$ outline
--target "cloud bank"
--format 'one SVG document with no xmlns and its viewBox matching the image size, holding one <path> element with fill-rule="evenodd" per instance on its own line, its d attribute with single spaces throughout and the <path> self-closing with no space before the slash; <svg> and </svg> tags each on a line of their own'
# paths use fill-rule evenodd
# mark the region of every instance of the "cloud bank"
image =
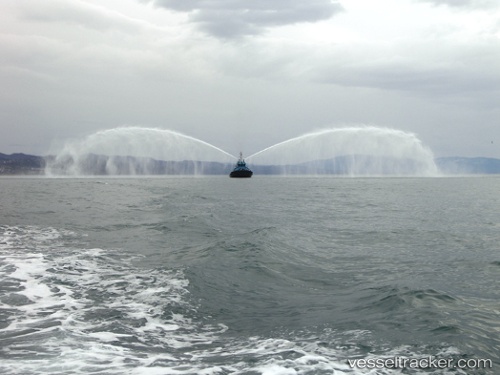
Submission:
<svg viewBox="0 0 500 375">
<path fill-rule="evenodd" d="M 171 129 L 201 139 L 236 154 L 241 151 L 248 154 L 290 138 L 322 128 L 362 124 L 384 126 L 414 133 L 439 156 L 500 156 L 500 108 L 497 101 L 500 94 L 500 6 L 483 1 L 441 2 L 428 0 L 328 1 L 299 2 L 295 1 L 157 1 L 153 4 L 144 0 L 5 0 L 0 3 L 0 126 L 3 132 L 0 138 L 0 152 L 48 153 L 53 139 L 81 138 L 96 131 L 126 125 Z"/>
<path fill-rule="evenodd" d="M 194 23 L 202 30 L 213 36 L 230 39 L 246 35 L 254 35 L 263 33 L 267 28 L 305 22 L 315 22 L 331 18 L 335 14 L 344 10 L 339 3 L 328 0 L 313 0 L 309 1 L 295 0 L 275 0 L 271 1 L 261 0 L 252 1 L 244 0 L 154 0 L 153 4 L 158 7 L 188 13 L 190 22 Z"/>
</svg>

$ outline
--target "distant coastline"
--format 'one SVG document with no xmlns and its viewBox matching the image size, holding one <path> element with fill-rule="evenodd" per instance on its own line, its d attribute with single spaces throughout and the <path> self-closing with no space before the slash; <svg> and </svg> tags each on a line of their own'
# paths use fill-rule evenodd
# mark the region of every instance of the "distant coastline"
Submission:
<svg viewBox="0 0 500 375">
<path fill-rule="evenodd" d="M 46 158 L 41 156 L 31 155 L 20 153 L 15 153 L 8 155 L 0 153 L 0 175 L 44 175 L 45 173 Z"/>
<path fill-rule="evenodd" d="M 500 174 L 500 159 L 481 157 L 443 157 L 435 159 L 435 163 L 442 173 L 446 175 L 461 175 Z M 0 175 L 9 176 L 23 175 L 34 176 L 41 176 L 45 175 L 45 167 L 48 161 L 52 160 L 54 156 L 41 156 L 18 153 L 14 153 L 9 155 L 0 153 Z M 151 174 L 155 175 L 172 174 L 190 174 L 195 170 L 203 170 L 202 174 L 213 175 L 220 175 L 227 174 L 230 167 L 226 164 L 214 162 L 203 162 L 187 161 L 177 162 L 149 159 L 149 162 L 152 167 L 147 173 L 135 173 L 138 174 Z M 280 174 L 280 166 L 258 166 L 253 166 L 255 174 L 266 175 Z M 104 175 L 106 174 L 102 167 L 107 157 L 103 156 L 94 155 L 93 158 L 98 161 L 94 170 L 89 170 L 88 175 Z M 335 170 L 330 170 L 326 166 L 323 174 L 342 174 Z M 132 157 L 120 157 L 129 164 L 139 159 Z M 300 171 L 301 165 L 289 166 L 289 167 Z M 331 164 L 331 161 L 324 161 L 325 165 Z M 126 175 L 129 173 L 122 173 L 120 174 Z"/>
<path fill-rule="evenodd" d="M 435 162 L 442 173 L 447 174 L 500 174 L 500 159 L 480 157 L 445 157 L 441 158 L 436 158 Z"/>
</svg>

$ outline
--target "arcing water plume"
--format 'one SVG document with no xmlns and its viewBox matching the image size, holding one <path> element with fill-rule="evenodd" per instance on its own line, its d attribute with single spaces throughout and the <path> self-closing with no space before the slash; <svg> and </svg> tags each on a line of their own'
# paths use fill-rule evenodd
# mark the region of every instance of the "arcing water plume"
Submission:
<svg viewBox="0 0 500 375">
<path fill-rule="evenodd" d="M 356 175 L 407 175 L 432 176 L 438 173 L 432 152 L 427 148 L 423 146 L 421 142 L 414 134 L 392 129 L 368 126 L 351 127 L 326 129 L 302 135 L 274 145 L 247 157 L 248 161 L 254 165 L 281 166 L 273 170 L 283 173 L 300 174 L 333 174 Z"/>
<path fill-rule="evenodd" d="M 246 158 L 253 167 L 256 174 L 335 174 L 356 176 L 361 175 L 397 175 L 430 176 L 436 175 L 438 171 L 431 151 L 422 145 L 421 141 L 413 134 L 398 130 L 368 126 L 357 126 L 322 130 L 296 137 L 269 147 Z M 221 149 L 201 140 L 169 130 L 135 127 L 123 127 L 97 132 L 79 141 L 68 142 L 58 154 L 47 161 L 46 175 L 100 175 L 197 174 L 227 174 L 236 158 Z"/>
<path fill-rule="evenodd" d="M 63 149 L 52 159 L 47 161 L 46 174 L 51 175 L 102 175 L 167 174 L 192 174 L 203 173 L 203 168 L 206 163 L 214 162 L 221 165 L 233 163 L 236 158 L 228 153 L 206 142 L 174 131 L 154 128 L 130 127 L 121 127 L 97 132 L 88 136 L 82 140 L 66 143 Z"/>
</svg>

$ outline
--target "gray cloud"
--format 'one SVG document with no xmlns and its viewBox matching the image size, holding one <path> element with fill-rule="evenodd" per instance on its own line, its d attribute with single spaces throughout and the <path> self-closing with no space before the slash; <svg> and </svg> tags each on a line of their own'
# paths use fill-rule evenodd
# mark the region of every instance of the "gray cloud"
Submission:
<svg viewBox="0 0 500 375">
<path fill-rule="evenodd" d="M 312 0 L 307 2 L 300 0 L 277 0 L 273 1 L 261 0 L 254 1 L 240 0 L 154 0 L 153 3 L 157 6 L 177 11 L 190 13 L 190 21 L 196 24 L 204 31 L 219 38 L 232 38 L 244 35 L 252 35 L 261 33 L 267 28 L 303 22 L 314 22 L 327 19 L 344 10 L 337 1 L 323 0 Z M 148 2 L 150 0 L 142 0 Z"/>
<path fill-rule="evenodd" d="M 201 37 L 192 27 L 223 37 L 254 35 L 276 26 L 323 19 L 341 9 L 321 1 L 306 5 L 278 0 L 271 5 L 256 0 L 247 11 L 240 0 L 229 2 L 205 1 L 164 2 L 170 11 L 144 5 L 145 0 L 125 1 L 103 0 L 97 5 L 84 1 L 46 0 L 0 1 L 0 82 L 3 88 L 0 92 L 0 152 L 50 153 L 50 146 L 54 140 L 56 146 L 65 140 L 121 125 L 136 125 L 173 129 L 204 140 L 235 154 L 241 149 L 247 154 L 314 129 L 352 123 L 369 123 L 414 132 L 440 156 L 452 155 L 500 157 L 497 146 L 499 137 L 500 51 L 498 12 L 486 13 L 485 9 L 415 6 L 419 25 L 409 34 L 370 35 L 370 15 L 364 12 L 358 17 L 356 8 L 333 21 L 274 30 L 257 38 L 245 38 L 244 43 L 226 43 L 227 39 Z M 349 31 L 347 40 L 334 33 L 343 28 Z M 373 17 L 375 26 L 390 21 Z"/>
<path fill-rule="evenodd" d="M 29 22 L 31 21 L 43 23 L 61 23 L 77 25 L 85 29 L 99 31 L 114 30 L 119 30 L 122 32 L 135 33 L 145 26 L 144 22 L 127 17 L 120 13 L 103 7 L 82 2 L 71 2 L 60 0 L 53 0 L 23 8 L 22 9 L 20 17 Z"/>
<path fill-rule="evenodd" d="M 317 64 L 311 67 L 311 76 L 314 81 L 348 87 L 361 87 L 409 93 L 428 98 L 476 98 L 481 98 L 482 105 L 493 107 L 497 105 L 491 98 L 496 97 L 500 91 L 500 71 L 497 66 L 500 56 L 500 43 L 492 37 L 484 41 L 450 42 L 445 46 L 438 42 L 427 41 L 413 42 L 411 48 L 400 44 L 395 44 L 384 49 L 380 47 L 372 49 L 367 46 L 357 46 L 356 53 L 350 53 L 348 48 L 334 47 L 322 55 Z M 325 64 L 326 61 L 336 62 L 331 64 Z"/>
<path fill-rule="evenodd" d="M 423 67 L 416 64 L 409 65 L 389 64 L 378 66 L 352 66 L 348 68 L 325 71 L 321 79 L 324 82 L 338 85 L 375 88 L 385 90 L 392 90 L 403 91 L 435 96 L 471 93 L 498 91 L 500 86 L 500 77 L 497 72 L 474 72 L 468 67 L 445 67 L 435 66 Z"/>
<path fill-rule="evenodd" d="M 459 9 L 460 8 L 468 8 L 466 9 L 475 8 L 489 8 L 498 6 L 498 2 L 495 0 L 417 0 L 421 2 L 431 3 L 437 6 L 443 5 Z"/>
</svg>

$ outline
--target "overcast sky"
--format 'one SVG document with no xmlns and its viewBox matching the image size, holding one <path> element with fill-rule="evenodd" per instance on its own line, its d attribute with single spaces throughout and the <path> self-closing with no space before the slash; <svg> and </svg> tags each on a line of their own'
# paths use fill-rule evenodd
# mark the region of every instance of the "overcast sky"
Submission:
<svg viewBox="0 0 500 375">
<path fill-rule="evenodd" d="M 281 141 L 318 129 L 363 124 L 394 128 L 414 133 L 438 156 L 484 156 L 500 158 L 500 1 L 493 0 L 154 0 L 0 0 L 0 152 L 48 153 L 53 143 L 85 136 L 99 130 L 128 125 L 170 129 L 201 139 L 236 155 L 241 149 L 248 155 Z"/>
</svg>

